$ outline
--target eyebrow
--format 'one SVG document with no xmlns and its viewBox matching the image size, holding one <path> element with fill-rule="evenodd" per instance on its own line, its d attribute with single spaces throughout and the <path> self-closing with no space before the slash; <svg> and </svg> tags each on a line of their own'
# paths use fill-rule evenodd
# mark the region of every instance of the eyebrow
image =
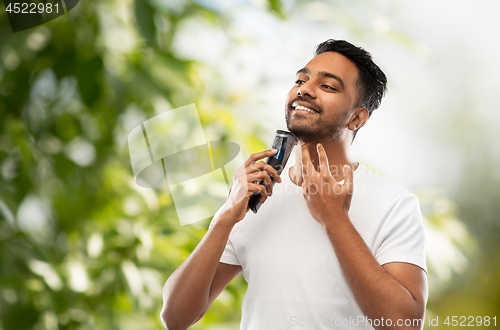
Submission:
<svg viewBox="0 0 500 330">
<path fill-rule="evenodd" d="M 328 72 L 322 71 L 318 73 L 320 76 L 334 79 L 338 81 L 343 89 L 345 89 L 345 85 L 342 79 L 338 76 Z M 307 68 L 303 68 L 299 70 L 298 69 L 297 74 L 302 73 L 309 75 L 310 73 L 308 69 Z"/>
</svg>

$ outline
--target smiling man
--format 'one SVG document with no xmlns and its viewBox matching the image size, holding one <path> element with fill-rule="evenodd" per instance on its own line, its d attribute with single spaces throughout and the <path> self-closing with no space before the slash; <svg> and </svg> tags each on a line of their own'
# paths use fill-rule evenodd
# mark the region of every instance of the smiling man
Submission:
<svg viewBox="0 0 500 330">
<path fill-rule="evenodd" d="M 259 160 L 277 152 L 269 150 L 252 155 L 234 178 L 229 200 L 213 218 L 209 231 L 187 260 L 175 271 L 165 284 L 162 318 L 168 329 L 187 329 L 204 315 L 213 301 L 235 276 L 243 274 L 249 286 L 244 300 L 241 329 L 290 329 L 301 328 L 324 329 L 388 329 L 393 328 L 422 329 L 427 295 L 426 269 L 422 220 L 416 196 L 399 186 L 369 171 L 362 165 L 349 159 L 349 148 L 357 132 L 379 106 L 386 87 L 386 77 L 366 51 L 343 40 L 328 40 L 318 46 L 315 57 L 297 72 L 296 82 L 288 94 L 285 111 L 288 129 L 299 138 L 294 165 L 284 170 L 281 177 L 273 168 Z M 257 214 L 248 213 L 248 197 L 258 191 L 264 204 Z M 273 191 L 270 175 L 278 182 Z M 266 181 L 266 187 L 259 185 L 258 181 Z"/>
</svg>

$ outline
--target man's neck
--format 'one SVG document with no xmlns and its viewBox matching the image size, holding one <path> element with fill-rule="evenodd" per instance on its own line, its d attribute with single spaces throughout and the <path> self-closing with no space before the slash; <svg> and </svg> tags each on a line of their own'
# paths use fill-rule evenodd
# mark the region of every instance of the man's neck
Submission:
<svg viewBox="0 0 500 330">
<path fill-rule="evenodd" d="M 335 143 L 322 143 L 327 155 L 330 172 L 336 181 L 341 181 L 344 179 L 343 168 L 344 165 L 348 165 L 354 170 L 360 165 L 351 161 L 348 154 L 348 148 L 343 142 L 337 142 Z M 301 149 L 300 141 L 295 150 L 295 165 L 290 168 L 289 175 L 292 182 L 298 186 L 302 186 L 302 147 Z M 320 170 L 317 146 L 317 142 L 306 143 L 312 163 L 317 171 Z"/>
</svg>

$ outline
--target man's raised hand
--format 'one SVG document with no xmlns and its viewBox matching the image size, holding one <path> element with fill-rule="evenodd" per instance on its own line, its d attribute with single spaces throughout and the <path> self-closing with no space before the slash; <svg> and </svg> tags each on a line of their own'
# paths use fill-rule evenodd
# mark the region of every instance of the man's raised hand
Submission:
<svg viewBox="0 0 500 330">
<path fill-rule="evenodd" d="M 342 166 L 345 180 L 343 184 L 336 181 L 331 173 L 327 156 L 325 150 L 321 144 L 316 145 L 319 158 L 319 171 L 317 171 L 311 161 L 310 154 L 306 144 L 302 143 L 302 171 L 303 181 L 302 185 L 304 198 L 311 214 L 318 222 L 324 226 L 333 221 L 340 215 L 347 215 L 350 206 L 353 190 L 353 170 L 347 165 Z"/>
</svg>

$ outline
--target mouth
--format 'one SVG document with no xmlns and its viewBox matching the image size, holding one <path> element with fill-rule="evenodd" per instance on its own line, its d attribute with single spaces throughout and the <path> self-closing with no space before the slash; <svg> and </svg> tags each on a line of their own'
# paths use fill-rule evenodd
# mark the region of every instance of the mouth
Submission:
<svg viewBox="0 0 500 330">
<path fill-rule="evenodd" d="M 295 102 L 293 103 L 292 104 L 292 109 L 297 113 L 303 113 L 318 114 L 319 112 L 313 109 L 309 106 L 306 106 L 302 104 L 297 104 L 299 103 Z"/>
</svg>

